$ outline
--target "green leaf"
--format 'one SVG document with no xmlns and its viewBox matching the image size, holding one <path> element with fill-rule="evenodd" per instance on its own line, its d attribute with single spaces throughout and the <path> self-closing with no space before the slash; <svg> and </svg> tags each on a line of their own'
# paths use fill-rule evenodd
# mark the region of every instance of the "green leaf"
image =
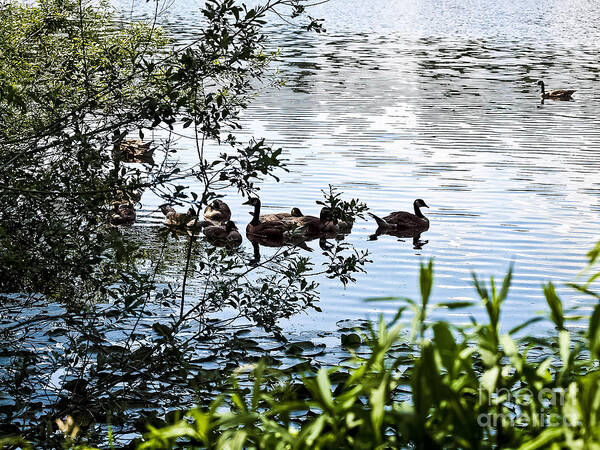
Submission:
<svg viewBox="0 0 600 450">
<path fill-rule="evenodd" d="M 428 303 L 432 288 L 433 282 L 433 259 L 430 259 L 427 265 L 420 263 L 420 277 L 419 275 L 420 284 L 419 282 L 420 287 L 422 302 L 422 308 L 425 309 Z"/>
<path fill-rule="evenodd" d="M 484 389 L 490 394 L 494 393 L 496 389 L 498 377 L 500 373 L 500 369 L 498 366 L 494 366 L 483 373 L 481 377 L 481 384 Z"/>
<path fill-rule="evenodd" d="M 386 374 L 383 378 L 378 387 L 372 390 L 369 401 L 371 405 L 371 420 L 377 443 L 381 442 L 382 436 L 382 426 L 385 410 L 385 401 L 388 384 L 388 375 Z"/>
<path fill-rule="evenodd" d="M 540 321 L 544 319 L 541 317 L 534 317 L 513 328 L 509 331 L 509 335 L 512 335 L 517 333 L 528 326 L 532 324 Z"/>
<path fill-rule="evenodd" d="M 317 384 L 320 395 L 325 407 L 330 410 L 334 409 L 333 408 L 333 403 L 331 391 L 331 385 L 329 379 L 327 370 L 325 368 L 321 368 L 318 373 L 316 379 Z"/>
<path fill-rule="evenodd" d="M 600 354 L 600 304 L 595 306 L 593 313 L 590 318 L 588 328 L 588 338 L 590 350 L 594 353 L 595 357 L 598 358 Z"/>
<path fill-rule="evenodd" d="M 542 287 L 543 288 L 547 303 L 549 305 L 551 312 L 551 318 L 559 330 L 564 330 L 564 316 L 563 312 L 562 303 L 560 299 L 557 295 L 553 284 L 550 282 Z"/>
<path fill-rule="evenodd" d="M 563 363 L 563 370 L 567 369 L 569 365 L 571 351 L 570 350 L 570 333 L 566 330 L 559 330 L 559 347 L 560 351 L 561 359 Z"/>
<path fill-rule="evenodd" d="M 518 447 L 519 450 L 534 450 L 542 448 L 550 448 L 549 446 L 552 442 L 557 441 L 561 438 L 565 431 L 565 427 L 560 426 L 558 427 L 549 428 L 543 431 L 533 439 L 528 441 L 527 440 Z"/>
<path fill-rule="evenodd" d="M 508 294 L 508 291 L 511 283 L 513 271 L 513 265 L 512 262 L 507 273 L 503 281 L 503 284 L 499 295 L 498 296 L 498 302 L 501 303 L 505 300 Z"/>
</svg>

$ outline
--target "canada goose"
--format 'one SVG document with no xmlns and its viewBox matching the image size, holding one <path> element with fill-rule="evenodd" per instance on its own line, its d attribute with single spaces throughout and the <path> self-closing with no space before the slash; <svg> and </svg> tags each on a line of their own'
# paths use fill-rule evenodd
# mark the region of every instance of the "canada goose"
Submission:
<svg viewBox="0 0 600 450">
<path fill-rule="evenodd" d="M 546 93 L 545 88 L 544 81 L 540 80 L 536 83 L 541 86 L 541 93 L 540 95 L 542 99 L 570 99 L 572 95 L 577 90 L 571 90 L 555 89 L 547 91 Z"/>
<path fill-rule="evenodd" d="M 211 221 L 204 220 L 200 220 L 197 216 L 193 215 L 195 216 L 191 216 L 191 220 L 190 220 L 185 224 L 185 228 L 186 228 L 193 231 L 198 231 L 202 229 L 203 228 L 211 226 L 217 226 L 219 225 Z"/>
<path fill-rule="evenodd" d="M 416 199 L 413 203 L 415 214 L 403 211 L 393 212 L 383 218 L 381 218 L 371 213 L 368 214 L 373 217 L 377 223 L 379 232 L 382 233 L 393 231 L 411 230 L 426 231 L 429 227 L 429 220 L 424 216 L 420 210 L 420 207 L 428 207 L 422 199 Z"/>
<path fill-rule="evenodd" d="M 196 217 L 196 213 L 194 209 L 190 207 L 186 213 L 180 213 L 176 212 L 174 208 L 168 204 L 164 204 L 159 207 L 166 218 L 165 225 L 172 227 L 186 227 L 190 220 Z"/>
<path fill-rule="evenodd" d="M 109 215 L 109 223 L 113 225 L 131 225 L 135 222 L 136 218 L 136 214 L 133 203 L 126 202 L 128 203 L 113 203 L 113 208 Z"/>
<path fill-rule="evenodd" d="M 290 213 L 284 213 L 286 212 L 270 214 L 261 215 L 259 219 L 261 222 L 268 221 L 285 220 L 291 218 L 304 216 L 297 206 L 291 209 Z"/>
<path fill-rule="evenodd" d="M 120 149 L 122 156 L 123 162 L 143 162 L 153 164 L 153 160 L 152 156 L 155 149 L 151 147 L 151 142 L 144 142 L 138 139 L 133 139 L 129 138 L 124 140 L 120 144 Z"/>
<path fill-rule="evenodd" d="M 231 219 L 231 212 L 229 207 L 226 203 L 221 200 L 215 200 L 206 207 L 204 211 L 204 218 L 209 221 L 219 224 L 221 224 Z"/>
<path fill-rule="evenodd" d="M 132 202 L 135 203 L 139 203 L 141 199 L 144 190 L 143 186 L 142 188 L 127 190 L 117 189 L 114 196 L 112 204 L 119 204 Z"/>
<path fill-rule="evenodd" d="M 261 203 L 259 198 L 254 197 L 243 203 L 254 206 L 254 209 L 252 213 L 253 218 L 246 228 L 246 233 L 249 235 L 259 236 L 264 238 L 273 239 L 277 241 L 281 240 L 283 242 L 285 233 L 295 227 L 294 223 L 278 220 L 260 221 L 260 211 Z"/>
<path fill-rule="evenodd" d="M 291 217 L 283 220 L 285 222 L 292 223 L 296 226 L 295 232 L 313 236 L 330 233 L 334 233 L 338 231 L 338 228 L 332 220 L 331 208 L 327 207 L 323 207 L 320 212 L 320 217 L 311 216 Z"/>
<path fill-rule="evenodd" d="M 337 232 L 344 234 L 348 234 L 351 232 L 354 222 L 353 218 L 349 218 L 345 220 L 342 220 L 338 219 L 334 221 L 336 226 L 337 226 Z"/>
<path fill-rule="evenodd" d="M 228 221 L 223 225 L 213 225 L 204 227 L 203 232 L 208 241 L 216 245 L 220 244 L 224 244 L 228 246 L 236 246 L 240 245 L 242 241 L 242 237 L 233 221 Z"/>
</svg>

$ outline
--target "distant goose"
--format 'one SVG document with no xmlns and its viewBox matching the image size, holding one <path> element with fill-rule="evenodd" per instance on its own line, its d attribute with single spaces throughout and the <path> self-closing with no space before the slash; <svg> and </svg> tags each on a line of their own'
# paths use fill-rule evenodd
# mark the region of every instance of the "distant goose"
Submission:
<svg viewBox="0 0 600 450">
<path fill-rule="evenodd" d="M 379 217 L 371 213 L 368 214 L 374 218 L 378 225 L 378 231 L 382 232 L 391 231 L 413 230 L 424 231 L 428 230 L 429 226 L 429 220 L 424 216 L 420 210 L 420 207 L 428 207 L 422 199 L 417 199 L 413 202 L 415 214 L 402 211 L 392 213 L 382 218 Z"/>
<path fill-rule="evenodd" d="M 546 93 L 545 88 L 544 81 L 540 80 L 536 83 L 541 86 L 541 98 L 546 99 L 570 99 L 572 95 L 577 90 L 568 90 L 558 89 L 550 90 Z"/>
</svg>

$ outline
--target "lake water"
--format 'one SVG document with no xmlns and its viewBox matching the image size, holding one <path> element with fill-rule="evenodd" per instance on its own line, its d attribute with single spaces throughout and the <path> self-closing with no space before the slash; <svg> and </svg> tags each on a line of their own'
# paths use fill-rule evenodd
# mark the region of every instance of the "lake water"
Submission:
<svg viewBox="0 0 600 450">
<path fill-rule="evenodd" d="M 405 1 L 373 1 L 333 0 L 310 11 L 312 16 L 325 19 L 326 34 L 307 33 L 285 24 L 272 25 L 270 45 L 283 51 L 279 69 L 288 82 L 285 88 L 264 90 L 244 114 L 245 134 L 264 138 L 283 149 L 291 173 L 281 173 L 281 182 L 268 181 L 260 186 L 264 211 L 285 211 L 296 205 L 306 214 L 317 214 L 320 191 L 330 184 L 342 190 L 345 198 L 361 198 L 378 216 L 400 210 L 411 210 L 414 199 L 423 198 L 431 208 L 425 211 L 432 225 L 421 237 L 429 243 L 416 250 L 410 241 L 387 236 L 368 241 L 376 226 L 373 221 L 358 221 L 346 240 L 359 249 L 369 249 L 373 263 L 345 291 L 337 281 L 321 278 L 321 313 L 310 311 L 282 324 L 288 333 L 312 335 L 316 331 L 333 329 L 339 319 L 374 317 L 380 312 L 392 314 L 400 302 L 364 303 L 366 297 L 389 296 L 418 297 L 418 263 L 434 257 L 436 281 L 432 301 L 475 300 L 471 272 L 501 278 L 514 260 L 516 276 L 502 316 L 508 328 L 546 308 L 540 284 L 553 280 L 567 306 L 590 310 L 593 302 L 563 286 L 574 279 L 585 264 L 585 254 L 600 237 L 600 105 L 598 51 L 600 5 L 592 1 Z M 178 39 L 190 39 L 201 17 L 195 2 L 176 0 L 163 19 Z M 548 88 L 577 88 L 573 101 L 540 101 L 537 80 L 543 78 Z M 458 312 L 440 308 L 433 316 L 463 324 L 471 316 L 484 320 L 483 308 L 475 307 Z M 150 194 L 144 196 L 140 225 L 157 224 L 162 220 L 157 208 L 160 199 Z M 233 192 L 226 197 L 238 225 L 249 222 L 248 209 Z M 196 151 L 191 140 L 180 139 L 182 165 L 193 162 Z M 318 246 L 311 255 L 317 267 L 321 261 Z"/>
</svg>

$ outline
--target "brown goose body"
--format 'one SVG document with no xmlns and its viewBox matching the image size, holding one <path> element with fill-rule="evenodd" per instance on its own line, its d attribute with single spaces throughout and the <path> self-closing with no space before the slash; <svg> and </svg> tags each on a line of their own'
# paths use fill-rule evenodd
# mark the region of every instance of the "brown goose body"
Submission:
<svg viewBox="0 0 600 450">
<path fill-rule="evenodd" d="M 195 231 L 200 230 L 205 227 L 208 227 L 218 225 L 213 222 L 205 220 L 201 220 L 196 216 L 192 216 L 191 220 L 188 221 L 185 225 L 186 228 L 190 230 L 194 230 Z"/>
<path fill-rule="evenodd" d="M 208 241 L 216 245 L 239 246 L 242 242 L 242 237 L 233 221 L 228 221 L 223 225 L 215 225 L 207 226 L 203 229 L 203 233 Z"/>
<path fill-rule="evenodd" d="M 126 139 L 121 142 L 120 147 L 122 157 L 124 162 L 132 162 L 153 163 L 153 155 L 155 148 L 151 148 L 151 142 L 144 142 L 138 139 Z"/>
<path fill-rule="evenodd" d="M 337 228 L 337 232 L 344 234 L 348 234 L 351 232 L 353 225 L 353 221 L 351 220 L 339 220 L 336 222 Z"/>
<path fill-rule="evenodd" d="M 564 99 L 562 100 L 570 99 L 575 91 L 577 90 L 556 89 L 545 91 L 544 81 L 540 80 L 537 84 L 541 86 L 541 92 L 540 96 L 544 99 Z"/>
<path fill-rule="evenodd" d="M 331 219 L 331 211 L 328 207 L 321 208 L 320 217 L 306 215 L 299 217 L 292 217 L 284 220 L 285 222 L 292 223 L 295 229 L 300 233 L 311 236 L 318 236 L 324 234 L 333 233 L 337 232 L 338 228 Z"/>
<path fill-rule="evenodd" d="M 392 213 L 382 218 L 381 218 L 371 213 L 369 213 L 376 221 L 378 225 L 378 229 L 383 232 L 388 231 L 403 231 L 407 230 L 424 231 L 429 230 L 429 220 L 424 216 L 420 210 L 420 207 L 428 207 L 422 199 L 416 199 L 413 204 L 415 213 L 414 214 L 402 211 Z"/>
<path fill-rule="evenodd" d="M 302 217 L 303 215 L 299 208 L 295 207 L 291 209 L 290 213 L 284 213 L 286 212 L 262 215 L 258 218 L 260 222 L 273 221 L 287 220 L 288 219 Z"/>
<path fill-rule="evenodd" d="M 282 242 L 285 240 L 285 234 L 291 230 L 294 227 L 281 221 L 269 221 L 267 222 L 260 222 L 256 225 L 249 223 L 246 228 L 246 232 L 247 234 Z"/>
<path fill-rule="evenodd" d="M 222 201 L 217 199 L 215 200 L 206 207 L 204 211 L 204 218 L 209 221 L 219 224 L 229 221 L 231 217 L 231 211 L 229 207 L 226 203 Z"/>
<path fill-rule="evenodd" d="M 131 225 L 135 222 L 136 218 L 136 214 L 133 203 L 123 203 L 121 204 L 115 203 L 112 210 L 109 215 L 109 223 L 113 225 Z"/>
<path fill-rule="evenodd" d="M 166 217 L 165 221 L 165 225 L 172 227 L 186 227 L 189 222 L 197 216 L 193 208 L 189 208 L 186 213 L 180 213 L 176 212 L 172 206 L 168 205 L 161 205 L 160 208 L 162 212 Z"/>
<path fill-rule="evenodd" d="M 253 236 L 278 242 L 279 241 L 283 242 L 286 232 L 293 229 L 295 226 L 292 222 L 279 220 L 272 220 L 260 221 L 260 211 L 261 203 L 258 198 L 251 198 L 243 204 L 253 205 L 254 209 L 252 213 L 253 218 L 251 222 L 247 225 L 246 230 L 248 237 Z"/>
</svg>

